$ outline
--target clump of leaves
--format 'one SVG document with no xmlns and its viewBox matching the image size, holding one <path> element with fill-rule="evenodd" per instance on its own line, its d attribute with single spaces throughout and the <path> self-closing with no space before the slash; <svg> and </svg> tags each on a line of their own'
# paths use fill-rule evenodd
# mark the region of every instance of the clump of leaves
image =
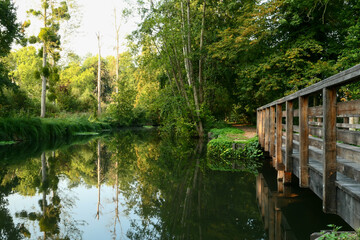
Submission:
<svg viewBox="0 0 360 240">
<path fill-rule="evenodd" d="M 321 240 L 356 240 L 360 239 L 360 229 L 358 229 L 356 233 L 346 232 L 339 232 L 339 231 L 341 228 L 341 226 L 337 226 L 333 224 L 328 225 L 328 226 L 333 228 L 330 232 L 324 231 L 321 232 L 322 236 L 318 239 Z"/>
<path fill-rule="evenodd" d="M 255 138 L 241 144 L 234 150 L 232 146 L 235 142 L 222 138 L 218 138 L 210 141 L 207 146 L 207 155 L 208 165 L 212 170 L 229 171 L 244 171 L 251 172 L 256 174 L 258 169 L 261 165 L 259 159 L 263 156 L 263 152 L 260 148 L 257 138 Z"/>
</svg>

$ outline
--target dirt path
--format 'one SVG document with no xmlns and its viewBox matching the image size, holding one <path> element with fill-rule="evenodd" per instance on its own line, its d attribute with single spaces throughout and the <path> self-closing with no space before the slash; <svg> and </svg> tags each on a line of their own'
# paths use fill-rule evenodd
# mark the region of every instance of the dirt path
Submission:
<svg viewBox="0 0 360 240">
<path fill-rule="evenodd" d="M 233 126 L 232 124 L 232 126 L 242 130 L 244 131 L 244 136 L 249 139 L 255 137 L 257 135 L 256 132 L 256 127 L 247 125 L 234 124 Z"/>
</svg>

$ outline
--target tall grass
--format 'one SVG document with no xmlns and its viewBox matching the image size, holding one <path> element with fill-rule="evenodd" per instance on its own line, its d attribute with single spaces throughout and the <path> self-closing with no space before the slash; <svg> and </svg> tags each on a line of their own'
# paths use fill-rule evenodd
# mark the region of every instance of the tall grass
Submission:
<svg viewBox="0 0 360 240">
<path fill-rule="evenodd" d="M 58 138 L 67 138 L 72 136 L 80 132 L 96 132 L 111 128 L 109 124 L 102 122 L 91 122 L 86 119 L 82 118 L 70 119 L 57 119 L 50 118 L 46 119 L 34 118 L 0 118 L 0 141 L 53 141 Z"/>
</svg>

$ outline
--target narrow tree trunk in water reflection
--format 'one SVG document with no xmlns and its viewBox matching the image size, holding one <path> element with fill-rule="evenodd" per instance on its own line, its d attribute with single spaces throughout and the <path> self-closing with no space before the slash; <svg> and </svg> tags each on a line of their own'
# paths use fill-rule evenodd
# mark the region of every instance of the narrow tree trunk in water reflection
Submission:
<svg viewBox="0 0 360 240">
<path fill-rule="evenodd" d="M 119 179 L 118 172 L 118 161 L 116 161 L 115 166 L 116 171 L 115 172 L 115 182 L 116 194 L 115 201 L 116 205 L 115 210 L 114 229 L 113 233 L 114 235 L 113 239 L 115 240 L 117 239 L 116 228 L 117 223 L 118 221 L 120 225 L 119 210 L 119 206 L 118 208 L 119 202 L 119 182 L 118 177 Z"/>
<path fill-rule="evenodd" d="M 41 155 L 42 173 L 42 196 L 43 194 L 42 205 L 43 217 L 45 217 L 46 213 L 46 191 L 44 185 L 45 187 L 46 177 L 46 157 L 45 152 Z M 45 240 L 46 238 L 46 231 L 44 231 L 43 235 L 43 239 Z"/>
<path fill-rule="evenodd" d="M 97 212 L 96 216 L 99 221 L 100 211 L 100 199 L 101 181 L 101 165 L 100 167 L 101 161 L 101 147 L 100 140 L 98 140 L 97 153 L 98 160 L 97 163 L 97 172 L 98 184 L 97 182 L 98 188 L 98 199 L 97 208 Z"/>
<path fill-rule="evenodd" d="M 203 147 L 203 140 L 204 139 L 200 138 L 194 152 L 194 156 L 196 159 L 196 163 L 193 176 L 192 177 L 192 186 L 188 186 L 186 192 L 185 198 L 183 206 L 183 212 L 182 216 L 181 221 L 182 226 L 187 229 L 186 232 L 186 236 L 184 232 L 184 234 L 181 239 L 188 239 L 189 233 L 189 226 L 187 226 L 186 218 L 187 218 L 190 211 L 191 211 L 192 199 L 192 194 L 197 186 L 198 188 L 198 211 L 197 213 L 200 221 L 201 212 L 200 197 L 201 175 L 201 173 L 199 177 L 200 158 L 202 153 Z M 202 239 L 202 232 L 201 225 L 199 222 L 199 239 Z"/>
</svg>

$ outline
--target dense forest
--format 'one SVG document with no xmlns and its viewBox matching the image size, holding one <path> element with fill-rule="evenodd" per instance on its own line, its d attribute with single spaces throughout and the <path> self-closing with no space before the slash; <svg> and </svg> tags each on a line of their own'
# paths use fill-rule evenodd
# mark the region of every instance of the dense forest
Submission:
<svg viewBox="0 0 360 240">
<path fill-rule="evenodd" d="M 168 0 L 148 1 L 138 0 L 136 9 L 128 9 L 141 15 L 141 22 L 136 30 L 128 38 L 128 51 L 105 57 L 95 56 L 82 57 L 72 54 L 62 54 L 60 30 L 63 23 L 72 18 L 68 1 L 37 0 L 42 4 L 40 9 L 28 9 L 29 18 L 38 18 L 44 23 L 37 36 L 28 36 L 27 31 L 30 21 L 20 23 L 17 19 L 14 3 L 10 0 L 0 0 L 0 116 L 17 118 L 28 117 L 77 117 L 100 118 L 120 126 L 155 124 L 167 131 L 201 135 L 218 121 L 244 122 L 251 123 L 255 121 L 257 107 L 301 89 L 357 64 L 360 60 L 360 2 L 356 0 L 270 0 L 266 1 L 240 0 Z M 357 86 L 342 89 L 342 99 L 346 100 L 360 96 Z M 22 48 L 11 49 L 15 42 Z"/>
</svg>

